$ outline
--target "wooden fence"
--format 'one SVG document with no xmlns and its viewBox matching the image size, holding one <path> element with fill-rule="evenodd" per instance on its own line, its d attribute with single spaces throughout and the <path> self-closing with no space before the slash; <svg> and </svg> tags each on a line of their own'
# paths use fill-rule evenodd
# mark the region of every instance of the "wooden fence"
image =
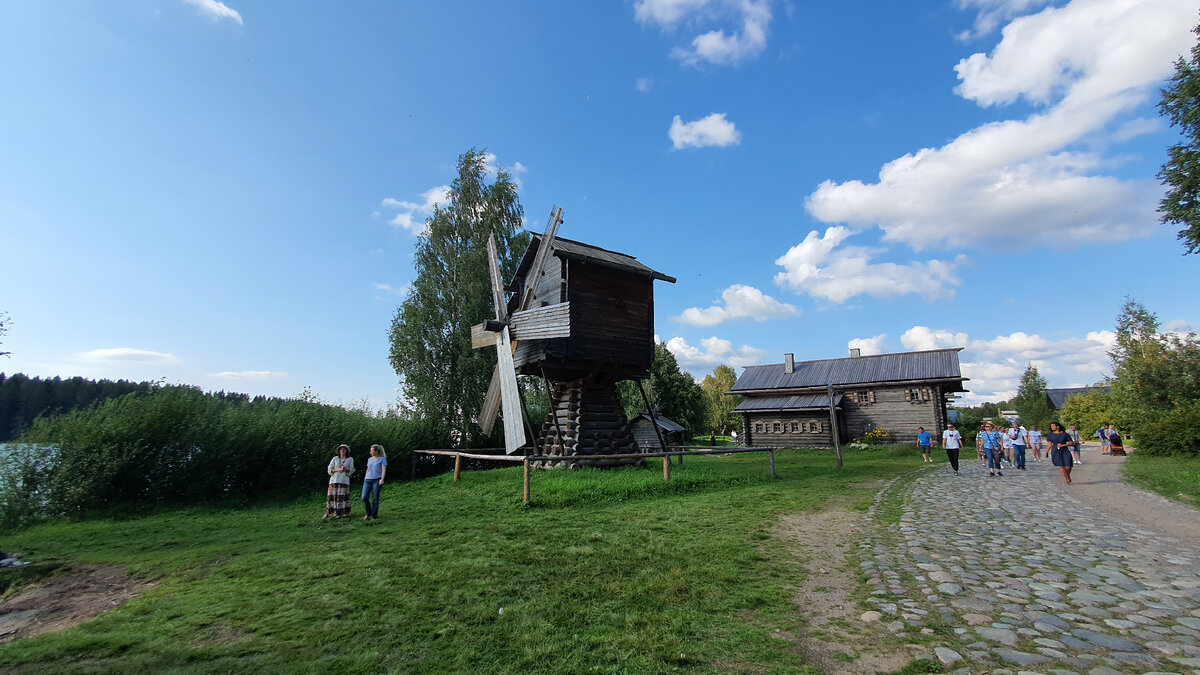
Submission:
<svg viewBox="0 0 1200 675">
<path fill-rule="evenodd" d="M 482 454 L 450 450 L 413 450 L 411 458 L 411 476 L 415 479 L 417 454 L 455 457 L 453 481 L 456 482 L 460 479 L 463 459 L 516 463 L 523 463 L 523 503 L 530 503 L 531 468 L 534 463 L 569 461 L 587 461 L 591 459 L 642 459 L 661 457 L 663 461 L 663 481 L 670 481 L 671 466 L 670 457 L 678 457 L 682 467 L 684 455 L 726 455 L 744 453 L 766 452 L 769 458 L 770 476 L 775 477 L 775 447 L 743 448 L 733 448 L 706 446 L 684 449 L 639 453 L 571 456 L 551 455 L 529 455 L 525 456 Z M 666 446 L 670 448 L 681 448 L 685 446 Z"/>
</svg>

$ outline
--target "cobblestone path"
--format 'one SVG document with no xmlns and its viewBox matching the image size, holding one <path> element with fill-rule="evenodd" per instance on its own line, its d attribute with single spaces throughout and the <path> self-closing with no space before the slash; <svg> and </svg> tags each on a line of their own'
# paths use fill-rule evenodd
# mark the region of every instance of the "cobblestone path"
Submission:
<svg viewBox="0 0 1200 675">
<path fill-rule="evenodd" d="M 864 614 L 864 621 L 880 621 L 896 634 L 924 633 L 935 637 L 937 659 L 954 672 L 1106 673 L 1200 673 L 1200 541 L 1182 541 L 1145 528 L 1122 523 L 1118 514 L 1109 514 L 1074 497 L 1050 463 L 1029 461 L 1027 471 L 1006 468 L 1003 477 L 990 477 L 972 454 L 962 462 L 960 477 L 952 475 L 948 463 L 926 468 L 913 482 L 882 491 L 869 518 L 884 504 L 902 500 L 901 521 L 866 537 L 861 565 L 873 589 L 870 602 L 879 613 Z M 1087 464 L 1075 470 L 1081 476 L 1087 471 Z"/>
</svg>

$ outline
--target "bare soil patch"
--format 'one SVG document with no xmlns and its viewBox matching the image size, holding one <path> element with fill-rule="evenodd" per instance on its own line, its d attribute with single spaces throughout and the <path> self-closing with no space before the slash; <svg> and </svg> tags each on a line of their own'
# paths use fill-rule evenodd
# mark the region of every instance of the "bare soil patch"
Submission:
<svg viewBox="0 0 1200 675">
<path fill-rule="evenodd" d="M 807 662 L 824 673 L 865 673 L 892 672 L 903 667 L 909 659 L 902 653 L 890 653 L 879 644 L 887 636 L 880 626 L 863 624 L 853 596 L 859 586 L 857 569 L 852 566 L 852 554 L 861 539 L 860 531 L 863 526 L 863 515 L 846 508 L 844 499 L 834 498 L 822 511 L 796 513 L 785 516 L 773 529 L 773 534 L 791 546 L 807 570 L 804 581 L 797 589 L 793 600 L 807 620 L 806 635 L 790 637 Z"/>
<path fill-rule="evenodd" d="M 1098 452 L 1086 452 L 1084 465 L 1076 465 L 1072 472 L 1072 483 L 1069 489 L 1080 499 L 1106 511 L 1116 520 L 1131 523 L 1147 529 L 1159 531 L 1169 536 L 1186 541 L 1200 541 L 1200 521 L 1196 509 L 1130 485 L 1120 477 L 1120 469 L 1127 457 L 1102 455 Z"/>
<path fill-rule="evenodd" d="M 127 602 L 155 584 L 134 579 L 118 567 L 78 566 L 40 581 L 16 593 L 0 603 L 0 643 L 69 628 L 96 617 Z"/>
</svg>

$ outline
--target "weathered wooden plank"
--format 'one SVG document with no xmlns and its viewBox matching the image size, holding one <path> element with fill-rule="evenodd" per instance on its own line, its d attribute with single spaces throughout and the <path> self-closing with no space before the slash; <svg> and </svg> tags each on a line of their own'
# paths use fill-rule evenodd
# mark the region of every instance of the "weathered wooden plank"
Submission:
<svg viewBox="0 0 1200 675">
<path fill-rule="evenodd" d="M 504 327 L 500 333 L 500 342 L 498 350 L 498 371 L 500 376 L 501 402 L 504 414 L 503 419 L 506 451 L 512 455 L 525 444 L 526 438 L 522 422 L 522 416 L 518 385 L 515 372 L 508 328 Z"/>
<path fill-rule="evenodd" d="M 499 322 L 505 320 L 507 315 L 507 307 L 504 296 L 503 283 L 499 267 L 494 234 L 489 234 L 487 245 L 490 278 L 496 318 Z"/>
<path fill-rule="evenodd" d="M 488 389 L 485 396 L 477 422 L 485 434 L 490 435 L 500 406 L 500 396 L 501 394 L 498 371 L 498 366 L 494 366 Z"/>
<path fill-rule="evenodd" d="M 473 349 L 477 349 L 490 346 L 494 347 L 496 343 L 496 333 L 485 329 L 485 323 L 481 323 L 471 327 L 471 341 Z"/>
</svg>

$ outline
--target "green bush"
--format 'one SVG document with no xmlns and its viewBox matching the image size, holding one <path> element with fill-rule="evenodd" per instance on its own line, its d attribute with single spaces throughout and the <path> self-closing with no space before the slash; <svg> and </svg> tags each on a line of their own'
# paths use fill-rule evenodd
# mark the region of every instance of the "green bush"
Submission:
<svg viewBox="0 0 1200 675">
<path fill-rule="evenodd" d="M 55 448 L 21 443 L 0 444 L 0 532 L 7 531 L 37 519 L 45 513 L 48 501 L 50 472 L 57 459 Z"/>
<path fill-rule="evenodd" d="M 96 407 L 38 421 L 22 438 L 23 442 L 56 448 L 58 454 L 39 479 L 48 486 L 41 497 L 50 513 L 74 515 L 111 507 L 210 502 L 232 498 L 252 499 L 285 491 L 309 490 L 327 482 L 325 466 L 339 443 L 349 444 L 359 466 L 365 468 L 369 444 L 382 444 L 397 476 L 404 476 L 411 450 L 449 445 L 436 424 L 366 414 L 308 400 L 267 400 L 250 402 L 207 394 L 190 387 L 166 387 L 106 401 Z"/>
<path fill-rule="evenodd" d="M 1184 401 L 1167 412 L 1150 416 L 1135 429 L 1137 452 L 1153 456 L 1200 456 L 1200 400 Z"/>
</svg>

